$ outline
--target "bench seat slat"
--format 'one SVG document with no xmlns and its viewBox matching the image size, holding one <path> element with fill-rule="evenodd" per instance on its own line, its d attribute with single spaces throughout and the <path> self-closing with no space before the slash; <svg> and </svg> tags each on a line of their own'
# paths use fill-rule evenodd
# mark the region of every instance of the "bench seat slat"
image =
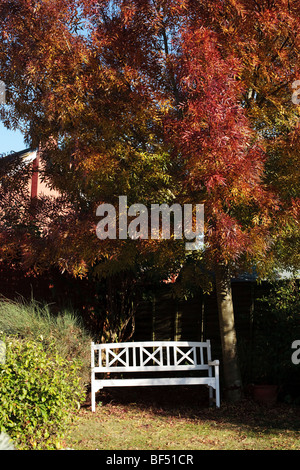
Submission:
<svg viewBox="0 0 300 470">
<path fill-rule="evenodd" d="M 203 377 L 187 377 L 177 378 L 171 377 L 173 378 L 156 378 L 142 379 L 144 378 L 136 379 L 113 379 L 97 380 L 96 382 L 100 388 L 104 387 L 131 386 L 157 386 L 162 385 L 166 386 L 173 385 L 201 385 L 201 384 L 213 386 L 214 388 L 215 382 L 213 378 Z"/>
</svg>

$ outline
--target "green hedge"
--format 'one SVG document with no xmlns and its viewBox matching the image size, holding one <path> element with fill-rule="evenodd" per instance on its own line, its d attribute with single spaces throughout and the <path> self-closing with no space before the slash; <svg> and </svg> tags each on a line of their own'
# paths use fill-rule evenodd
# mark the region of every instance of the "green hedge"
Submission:
<svg viewBox="0 0 300 470">
<path fill-rule="evenodd" d="M 72 420 L 74 410 L 78 409 L 85 396 L 85 388 L 79 373 L 82 365 L 78 359 L 68 360 L 59 354 L 54 343 L 45 347 L 42 343 L 36 340 L 26 340 L 14 337 L 6 337 L 6 364 L 0 364 L 0 431 L 8 434 L 14 442 L 17 448 L 21 450 L 38 449 L 55 449 L 60 447 L 63 436 Z"/>
</svg>

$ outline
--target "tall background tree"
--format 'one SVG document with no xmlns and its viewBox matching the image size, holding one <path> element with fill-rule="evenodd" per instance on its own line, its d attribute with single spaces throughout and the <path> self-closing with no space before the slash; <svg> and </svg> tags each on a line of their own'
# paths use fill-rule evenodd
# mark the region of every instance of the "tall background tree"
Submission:
<svg viewBox="0 0 300 470">
<path fill-rule="evenodd" d="M 69 211 L 58 218 L 53 210 L 47 234 L 26 237 L 27 263 L 41 268 L 51 261 L 77 275 L 84 275 L 93 264 L 100 275 L 114 274 L 131 270 L 134 276 L 159 269 L 164 275 L 184 268 L 186 257 L 183 243 L 152 240 L 106 240 L 101 242 L 95 237 L 96 208 L 102 201 L 117 204 L 118 195 L 127 194 L 128 203 L 204 203 L 206 247 L 197 258 L 215 273 L 222 344 L 225 386 L 230 399 L 240 398 L 241 388 L 230 281 L 239 271 L 254 269 L 262 275 L 280 262 L 297 264 L 300 253 L 292 249 L 299 240 L 299 176 L 294 169 L 299 160 L 299 109 L 291 101 L 293 81 L 299 78 L 299 6 L 297 1 L 211 0 L 85 0 L 81 2 L 66 0 L 4 0 L 0 7 L 0 32 L 2 36 L 2 48 L 0 52 L 0 76 L 7 86 L 8 107 L 2 107 L 2 118 L 7 126 L 21 128 L 30 146 L 42 145 L 45 173 L 69 204 Z M 1 249 L 4 258 L 6 244 Z M 8 233 L 4 224 L 2 233 Z"/>
</svg>

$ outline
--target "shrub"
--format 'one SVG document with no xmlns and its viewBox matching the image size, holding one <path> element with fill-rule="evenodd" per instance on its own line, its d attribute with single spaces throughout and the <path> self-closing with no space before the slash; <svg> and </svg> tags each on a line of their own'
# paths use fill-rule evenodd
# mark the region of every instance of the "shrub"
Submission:
<svg viewBox="0 0 300 470">
<path fill-rule="evenodd" d="M 72 420 L 73 413 L 78 407 L 85 397 L 84 385 L 78 375 L 81 365 L 77 359 L 70 361 L 60 355 L 54 344 L 48 344 L 46 350 L 41 342 L 30 340 L 24 340 L 10 336 L 6 340 L 6 362 L 0 366 L 0 431 L 5 432 L 13 439 L 17 448 L 25 450 L 32 449 L 53 449 L 57 448 L 64 434 Z"/>
<path fill-rule="evenodd" d="M 300 403 L 300 369 L 292 363 L 292 345 L 293 341 L 300 338 L 300 303 L 299 280 L 293 279 L 288 279 L 255 284 L 253 292 L 254 308 L 249 317 L 244 317 L 250 319 L 250 329 L 246 332 L 240 331 L 239 346 L 239 354 L 244 384 L 272 384 L 279 386 L 279 400 L 289 402 Z"/>
</svg>

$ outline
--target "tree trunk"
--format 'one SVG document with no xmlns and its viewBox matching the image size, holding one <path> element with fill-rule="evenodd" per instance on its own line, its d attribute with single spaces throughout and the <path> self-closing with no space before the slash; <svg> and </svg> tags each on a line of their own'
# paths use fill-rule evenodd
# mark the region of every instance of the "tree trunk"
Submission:
<svg viewBox="0 0 300 470">
<path fill-rule="evenodd" d="M 218 307 L 220 332 L 222 347 L 222 358 L 225 387 L 225 394 L 228 401 L 235 402 L 241 399 L 242 384 L 238 361 L 236 332 L 235 327 L 233 303 L 232 299 L 231 280 L 228 267 L 221 265 L 217 265 L 215 270 L 216 278 L 216 287 Z"/>
</svg>

